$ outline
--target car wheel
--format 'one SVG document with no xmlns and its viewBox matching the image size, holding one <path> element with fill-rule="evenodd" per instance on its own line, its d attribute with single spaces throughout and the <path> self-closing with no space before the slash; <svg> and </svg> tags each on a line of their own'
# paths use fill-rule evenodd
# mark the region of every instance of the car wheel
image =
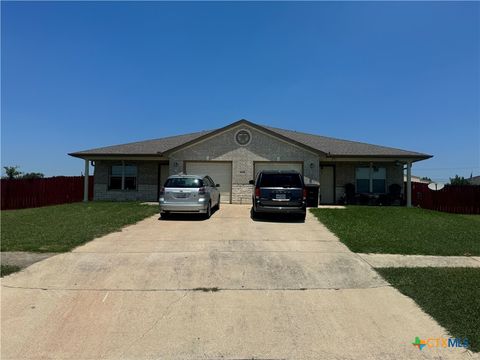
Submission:
<svg viewBox="0 0 480 360">
<path fill-rule="evenodd" d="M 252 219 L 256 219 L 258 218 L 258 214 L 255 210 L 253 206 L 252 205 L 251 212 L 251 217 Z"/>
<path fill-rule="evenodd" d="M 220 204 L 221 200 L 219 195 L 217 206 L 217 210 L 220 210 Z"/>
<path fill-rule="evenodd" d="M 205 218 L 208 219 L 211 217 L 211 203 L 209 202 L 207 206 L 206 215 L 205 213 Z"/>
<path fill-rule="evenodd" d="M 301 221 L 305 221 L 306 217 L 306 216 L 305 212 L 304 214 L 299 215 L 299 220 Z"/>
<path fill-rule="evenodd" d="M 169 215 L 168 213 L 164 212 L 160 214 L 161 219 L 165 220 L 168 219 Z"/>
</svg>

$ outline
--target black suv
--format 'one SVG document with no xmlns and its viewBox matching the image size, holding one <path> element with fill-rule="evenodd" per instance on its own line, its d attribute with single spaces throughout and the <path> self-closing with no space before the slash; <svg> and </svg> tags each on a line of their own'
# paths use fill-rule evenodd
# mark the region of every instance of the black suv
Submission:
<svg viewBox="0 0 480 360">
<path fill-rule="evenodd" d="M 258 174 L 256 181 L 252 180 L 249 183 L 255 186 L 252 199 L 253 204 L 252 211 L 252 216 L 254 217 L 261 213 L 277 213 L 294 214 L 298 215 L 305 220 L 306 210 L 306 191 L 303 180 L 303 176 L 299 173 L 295 171 L 263 171 Z"/>
</svg>

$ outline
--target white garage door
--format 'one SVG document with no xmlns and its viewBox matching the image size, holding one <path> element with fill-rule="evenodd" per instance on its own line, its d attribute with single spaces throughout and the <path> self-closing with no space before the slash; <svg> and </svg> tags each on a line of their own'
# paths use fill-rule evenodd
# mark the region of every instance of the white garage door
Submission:
<svg viewBox="0 0 480 360">
<path fill-rule="evenodd" d="M 293 170 L 297 171 L 302 174 L 303 174 L 303 170 L 302 163 L 296 163 L 274 162 L 255 162 L 254 166 L 255 172 L 255 179 L 260 171 L 269 170 Z"/>
<path fill-rule="evenodd" d="M 186 173 L 192 175 L 207 175 L 211 177 L 216 184 L 220 184 L 221 202 L 230 203 L 231 198 L 232 180 L 232 167 L 231 163 L 209 161 L 211 162 L 186 162 Z"/>
</svg>

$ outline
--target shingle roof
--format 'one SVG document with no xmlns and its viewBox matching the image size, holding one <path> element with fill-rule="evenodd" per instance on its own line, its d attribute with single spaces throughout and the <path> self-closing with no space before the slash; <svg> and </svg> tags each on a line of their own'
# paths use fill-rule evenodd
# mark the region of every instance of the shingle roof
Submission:
<svg viewBox="0 0 480 360">
<path fill-rule="evenodd" d="M 305 133 L 282 129 L 271 127 L 263 126 L 273 132 L 278 133 L 286 137 L 332 156 L 409 156 L 430 157 L 430 155 L 421 153 L 394 148 L 353 141 L 340 139 Z"/>
<path fill-rule="evenodd" d="M 207 137 L 214 134 L 243 122 L 256 128 L 270 133 L 304 146 L 310 149 L 318 152 L 322 152 L 330 156 L 375 157 L 408 157 L 424 159 L 432 156 L 426 154 L 382 146 L 346 140 L 299 132 L 255 124 L 245 120 L 241 120 L 223 128 L 198 132 L 175 136 L 143 141 L 104 147 L 81 151 L 69 154 L 76 157 L 85 157 L 89 155 L 110 155 L 157 156 L 177 148 L 201 138 Z"/>
<path fill-rule="evenodd" d="M 480 174 L 479 176 L 475 176 L 470 178 L 467 178 L 467 179 L 471 185 L 480 185 Z"/>
<path fill-rule="evenodd" d="M 116 145 L 97 148 L 71 153 L 70 155 L 80 157 L 84 155 L 154 155 L 158 156 L 162 153 L 168 150 L 196 139 L 211 132 L 212 131 L 202 131 L 198 132 L 181 135 L 148 140 Z"/>
</svg>

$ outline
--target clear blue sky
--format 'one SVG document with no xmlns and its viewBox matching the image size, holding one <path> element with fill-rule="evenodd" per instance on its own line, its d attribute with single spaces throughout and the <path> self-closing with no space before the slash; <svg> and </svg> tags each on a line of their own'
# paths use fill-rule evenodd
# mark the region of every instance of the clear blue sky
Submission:
<svg viewBox="0 0 480 360">
<path fill-rule="evenodd" d="M 236 3 L 102 2 L 48 3 L 2 2 L 2 165 L 19 165 L 23 171 L 43 172 L 47 175 L 73 175 L 82 172 L 83 162 L 66 155 L 72 151 L 221 127 L 241 118 L 273 126 L 431 153 L 435 158 L 414 165 L 414 173 L 445 181 L 456 173 L 465 176 L 480 174 L 479 3 L 458 2 L 330 3 L 320 2 Z"/>
</svg>

